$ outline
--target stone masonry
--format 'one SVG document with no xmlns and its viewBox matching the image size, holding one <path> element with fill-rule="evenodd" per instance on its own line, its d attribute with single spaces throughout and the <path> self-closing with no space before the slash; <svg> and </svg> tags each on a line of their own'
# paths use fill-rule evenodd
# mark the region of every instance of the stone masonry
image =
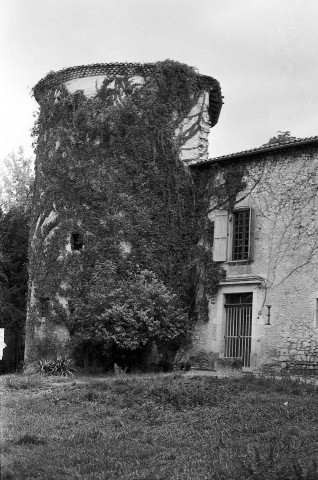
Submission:
<svg viewBox="0 0 318 480">
<path fill-rule="evenodd" d="M 251 211 L 250 238 L 251 253 L 247 259 L 235 261 L 231 258 L 233 219 L 229 204 L 221 207 L 228 219 L 226 237 L 227 259 L 221 262 L 227 273 L 225 281 L 220 284 L 218 294 L 210 301 L 208 322 L 198 322 L 194 338 L 194 351 L 201 351 L 223 357 L 230 353 L 225 351 L 225 295 L 248 293 L 253 294 L 250 358 L 249 368 L 258 368 L 270 364 L 282 368 L 314 371 L 318 365 L 318 319 L 317 315 L 318 295 L 318 197 L 317 179 L 318 163 L 318 138 L 314 137 L 270 148 L 265 147 L 204 162 L 198 162 L 196 167 L 203 174 L 212 176 L 215 186 L 223 183 L 228 171 L 234 164 L 245 165 L 244 178 L 247 187 L 237 194 L 234 210 L 245 209 Z M 217 199 L 212 194 L 210 219 L 215 222 L 220 210 Z"/>
</svg>

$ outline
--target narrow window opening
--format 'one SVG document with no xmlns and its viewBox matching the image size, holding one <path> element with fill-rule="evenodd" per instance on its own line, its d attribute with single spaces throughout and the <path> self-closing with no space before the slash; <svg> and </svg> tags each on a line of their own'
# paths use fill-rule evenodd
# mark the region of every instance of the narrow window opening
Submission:
<svg viewBox="0 0 318 480">
<path fill-rule="evenodd" d="M 40 312 L 42 316 L 45 316 L 49 314 L 50 300 L 49 298 L 41 298 L 40 301 Z"/>
<path fill-rule="evenodd" d="M 82 250 L 83 248 L 83 242 L 82 235 L 78 233 L 73 233 L 71 237 L 72 239 L 72 249 L 75 250 Z"/>
<path fill-rule="evenodd" d="M 266 313 L 267 318 L 266 325 L 271 325 L 271 309 L 272 305 L 266 305 L 267 309 L 267 315 Z"/>
<path fill-rule="evenodd" d="M 74 302 L 69 301 L 68 304 L 69 313 L 72 314 L 75 312 L 75 307 L 73 303 Z"/>
</svg>

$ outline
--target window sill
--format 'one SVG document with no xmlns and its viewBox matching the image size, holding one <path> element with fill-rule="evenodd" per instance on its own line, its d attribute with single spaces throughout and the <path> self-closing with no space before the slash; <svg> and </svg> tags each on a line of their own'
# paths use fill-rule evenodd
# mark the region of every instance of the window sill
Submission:
<svg viewBox="0 0 318 480">
<path fill-rule="evenodd" d="M 228 261 L 226 262 L 230 265 L 242 265 L 251 264 L 253 260 L 249 259 L 245 260 L 238 260 Z"/>
</svg>

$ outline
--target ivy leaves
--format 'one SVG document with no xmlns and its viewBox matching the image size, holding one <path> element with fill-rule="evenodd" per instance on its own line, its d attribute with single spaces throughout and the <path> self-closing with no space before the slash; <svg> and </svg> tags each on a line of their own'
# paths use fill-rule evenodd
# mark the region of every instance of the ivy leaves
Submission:
<svg viewBox="0 0 318 480">
<path fill-rule="evenodd" d="M 197 243 L 200 238 L 201 221 L 195 208 L 201 193 L 197 190 L 190 173 L 180 161 L 179 144 L 175 132 L 181 121 L 186 118 L 201 92 L 198 75 L 194 68 L 168 60 L 157 64 L 153 74 L 137 84 L 133 78 L 126 75 L 107 78 L 95 96 L 87 98 L 81 91 L 72 94 L 62 85 L 57 92 L 49 91 L 43 96 L 40 115 L 34 130 L 36 136 L 39 171 L 37 192 L 38 200 L 33 219 L 37 219 L 43 207 L 40 191 L 48 205 L 57 205 L 60 222 L 58 232 L 59 239 L 68 237 L 72 222 L 83 236 L 85 248 L 78 262 L 70 262 L 66 255 L 63 261 L 68 268 L 56 268 L 56 242 L 53 238 L 47 249 L 45 261 L 33 265 L 44 265 L 48 270 L 51 292 L 45 293 L 54 299 L 62 281 L 70 286 L 68 290 L 57 294 L 66 295 L 74 307 L 69 316 L 69 327 L 74 337 L 83 342 L 103 342 L 105 347 L 130 351 L 145 348 L 152 342 L 162 345 L 181 343 L 190 332 L 195 314 L 196 270 Z M 129 253 L 123 254 L 119 246 L 124 242 L 131 246 Z M 43 254 L 40 249 L 33 253 L 40 258 Z M 32 272 L 35 277 L 41 272 Z"/>
</svg>

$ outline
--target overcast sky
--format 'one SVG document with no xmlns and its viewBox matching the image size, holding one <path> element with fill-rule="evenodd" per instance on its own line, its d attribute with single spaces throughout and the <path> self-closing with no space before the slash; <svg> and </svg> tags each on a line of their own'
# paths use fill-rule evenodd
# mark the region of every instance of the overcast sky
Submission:
<svg viewBox="0 0 318 480">
<path fill-rule="evenodd" d="M 210 157 L 260 146 L 279 130 L 290 130 L 292 135 L 302 137 L 318 135 L 318 0 L 0 0 L 0 57 L 2 65 L 0 80 L 1 104 L 1 125 L 0 160 L 19 145 L 23 146 L 27 154 L 32 154 L 30 130 L 33 124 L 33 113 L 37 108 L 36 102 L 30 95 L 31 88 L 50 71 L 83 64 L 115 62 L 153 62 L 169 58 L 197 67 L 200 73 L 214 77 L 220 82 L 225 102 L 217 125 L 213 128 L 210 137 Z"/>
</svg>

